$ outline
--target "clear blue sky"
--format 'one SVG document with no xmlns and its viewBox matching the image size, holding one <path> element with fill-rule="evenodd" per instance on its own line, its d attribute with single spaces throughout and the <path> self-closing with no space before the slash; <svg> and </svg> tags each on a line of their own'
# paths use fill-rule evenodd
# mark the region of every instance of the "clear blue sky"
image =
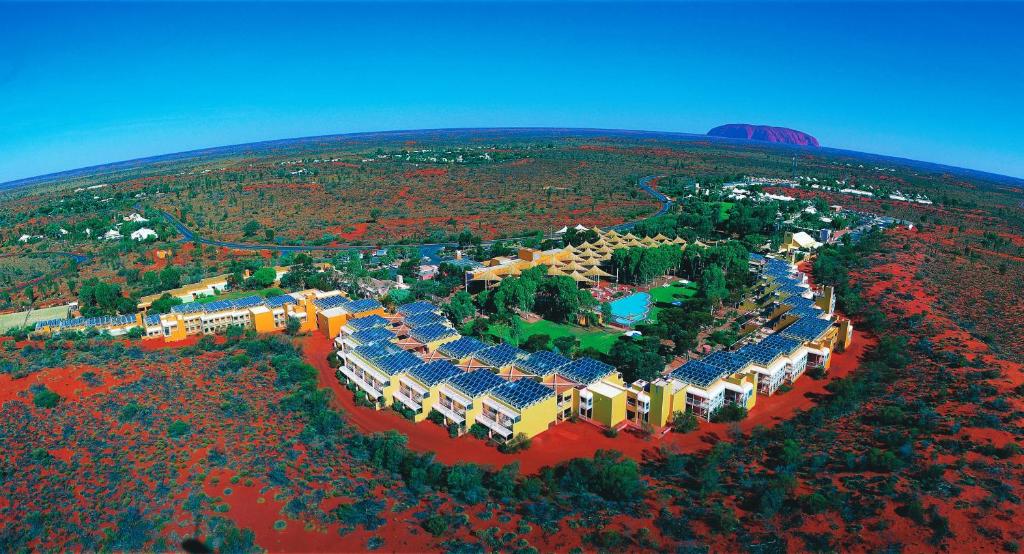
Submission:
<svg viewBox="0 0 1024 554">
<path fill-rule="evenodd" d="M 356 3 L 0 4 L 0 182 L 89 165 L 198 148 L 272 139 L 357 131 L 475 126 L 569 126 L 699 132 L 729 121 L 790 126 L 817 135 L 823 145 L 921 159 L 1024 177 L 1024 42 L 1020 34 L 1024 4 L 759 2 L 751 3 L 596 4 L 572 3 Z"/>
</svg>

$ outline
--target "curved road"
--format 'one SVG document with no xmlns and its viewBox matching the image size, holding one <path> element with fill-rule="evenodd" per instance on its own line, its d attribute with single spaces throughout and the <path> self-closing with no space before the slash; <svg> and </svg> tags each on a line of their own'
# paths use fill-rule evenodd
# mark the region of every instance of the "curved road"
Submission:
<svg viewBox="0 0 1024 554">
<path fill-rule="evenodd" d="M 283 245 L 259 243 L 243 243 L 211 239 L 199 236 L 168 212 L 160 210 L 164 218 L 175 227 L 182 236 L 181 242 L 193 241 L 213 246 L 244 250 L 269 250 L 284 253 L 319 251 L 343 251 L 362 250 L 375 247 L 371 245 L 312 246 L 306 245 Z M 638 223 L 667 213 L 675 203 L 648 184 L 659 176 L 652 175 L 638 179 L 638 187 L 661 204 L 660 210 L 648 217 L 610 227 L 618 231 L 630 229 Z M 402 246 L 419 248 L 422 255 L 435 261 L 441 248 L 459 245 L 454 242 L 436 243 L 394 244 L 381 245 L 384 248 Z M 508 241 L 527 237 L 510 237 L 508 238 L 485 241 L 481 244 L 489 245 L 499 240 Z M 553 239 L 554 234 L 546 236 Z"/>
</svg>

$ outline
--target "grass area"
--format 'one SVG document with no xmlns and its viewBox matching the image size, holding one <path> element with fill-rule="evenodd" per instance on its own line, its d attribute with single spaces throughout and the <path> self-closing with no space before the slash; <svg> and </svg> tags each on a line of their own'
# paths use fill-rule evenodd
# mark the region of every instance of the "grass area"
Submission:
<svg viewBox="0 0 1024 554">
<path fill-rule="evenodd" d="M 731 209 L 734 204 L 733 202 L 719 202 L 720 221 L 726 221 L 729 217 L 729 213 Z"/>
<path fill-rule="evenodd" d="M 0 334 L 10 329 L 22 326 L 34 326 L 35 323 L 46 320 L 64 318 L 68 317 L 69 311 L 68 305 L 60 306 L 6 314 L 0 314 Z"/>
<path fill-rule="evenodd" d="M 669 303 L 674 301 L 692 297 L 697 293 L 697 287 L 695 283 L 691 283 L 683 285 L 674 282 L 668 285 L 651 289 L 649 292 L 654 302 Z"/>
<path fill-rule="evenodd" d="M 683 300 L 695 296 L 698 291 L 696 283 L 691 283 L 684 285 L 673 282 L 668 285 L 652 289 L 648 292 L 651 295 L 653 304 L 648 313 L 647 322 L 653 323 L 658 321 L 658 316 L 662 308 L 657 304 L 670 304 L 677 300 Z"/>
<path fill-rule="evenodd" d="M 210 303 L 215 301 L 236 299 L 254 295 L 266 297 L 281 295 L 286 294 L 281 288 L 274 287 L 258 290 L 241 290 L 229 292 L 211 296 L 204 296 L 196 299 L 195 302 L 202 303 Z"/>
<path fill-rule="evenodd" d="M 555 323 L 544 319 L 533 323 L 522 322 L 520 342 L 524 341 L 533 334 L 545 334 L 550 336 L 552 340 L 565 336 L 573 336 L 580 340 L 580 348 L 593 348 L 606 354 L 618 339 L 620 333 L 601 330 L 592 330 L 573 325 Z M 508 326 L 502 325 L 493 325 L 488 329 L 489 333 L 507 342 L 516 342 L 509 339 L 510 330 Z"/>
</svg>

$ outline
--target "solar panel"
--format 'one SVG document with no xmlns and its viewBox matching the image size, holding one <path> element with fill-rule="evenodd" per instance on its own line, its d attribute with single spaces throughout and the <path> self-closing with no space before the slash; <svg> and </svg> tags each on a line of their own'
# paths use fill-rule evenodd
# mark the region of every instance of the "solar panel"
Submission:
<svg viewBox="0 0 1024 554">
<path fill-rule="evenodd" d="M 372 362 L 397 353 L 403 350 L 390 342 L 379 342 L 358 346 L 353 352 L 363 358 Z"/>
<path fill-rule="evenodd" d="M 526 372 L 534 375 L 543 376 L 548 375 L 565 366 L 571 363 L 572 360 L 554 352 L 548 351 L 538 351 L 521 360 L 515 362 L 516 367 Z"/>
<path fill-rule="evenodd" d="M 252 295 L 228 301 L 231 308 L 247 308 L 257 306 L 265 305 L 265 301 L 263 297 L 256 295 Z"/>
<path fill-rule="evenodd" d="M 812 305 L 807 306 L 803 306 L 792 309 L 787 313 L 801 317 L 807 317 L 818 318 L 824 313 L 818 306 Z"/>
<path fill-rule="evenodd" d="M 492 390 L 491 394 L 498 399 L 516 408 L 521 410 L 544 399 L 554 395 L 554 391 L 550 388 L 531 379 L 518 379 L 520 380 L 506 382 Z"/>
<path fill-rule="evenodd" d="M 342 306 L 348 303 L 350 301 L 339 294 L 334 296 L 330 296 L 314 300 L 314 305 L 321 311 Z"/>
<path fill-rule="evenodd" d="M 397 310 L 401 315 L 408 316 L 426 312 L 440 312 L 439 308 L 430 302 L 422 301 L 416 301 L 399 306 Z"/>
<path fill-rule="evenodd" d="M 699 387 L 705 388 L 732 372 L 697 360 L 691 360 L 679 368 L 672 372 L 671 376 L 679 381 Z"/>
<path fill-rule="evenodd" d="M 588 357 L 582 357 L 559 369 L 558 373 L 578 383 L 585 385 L 591 384 L 609 375 L 615 371 L 614 367 L 610 365 Z"/>
<path fill-rule="evenodd" d="M 772 334 L 765 338 L 758 344 L 763 347 L 789 355 L 796 351 L 801 345 L 799 341 L 777 334 Z"/>
<path fill-rule="evenodd" d="M 422 360 L 413 354 L 404 350 L 396 353 L 373 361 L 373 365 L 389 375 L 395 375 L 415 366 L 422 364 Z"/>
<path fill-rule="evenodd" d="M 366 299 L 354 300 L 345 305 L 345 308 L 352 313 L 360 313 L 382 308 L 382 304 L 377 300 L 368 298 Z"/>
<path fill-rule="evenodd" d="M 453 377 L 448 384 L 465 394 L 471 398 L 475 397 L 490 391 L 507 382 L 489 370 L 482 368 L 476 370 Z"/>
<path fill-rule="evenodd" d="M 418 327 L 410 329 L 409 334 L 414 339 L 423 343 L 428 343 L 454 336 L 458 336 L 458 332 L 449 326 L 440 324 L 435 324 L 422 327 Z"/>
<path fill-rule="evenodd" d="M 180 304 L 171 308 L 171 313 L 179 313 L 186 314 L 200 312 L 204 311 L 204 304 L 197 302 L 190 302 L 188 303 Z"/>
<path fill-rule="evenodd" d="M 378 315 L 375 314 L 353 319 L 348 321 L 347 325 L 357 331 L 369 329 L 377 327 L 386 327 L 390 325 L 390 322 L 386 319 Z"/>
<path fill-rule="evenodd" d="M 440 323 L 448 324 L 448 320 L 445 316 L 432 312 L 423 312 L 408 316 L 404 320 L 405 324 L 411 327 L 420 327 Z"/>
<path fill-rule="evenodd" d="M 285 294 L 286 295 L 280 295 L 267 297 L 265 300 L 266 305 L 271 308 L 276 308 L 284 306 L 286 304 L 297 304 L 301 301 L 294 296 Z"/>
<path fill-rule="evenodd" d="M 832 325 L 831 320 L 822 319 L 815 317 L 803 317 L 798 320 L 781 331 L 782 335 L 804 341 L 814 341 L 821 337 Z"/>
<path fill-rule="evenodd" d="M 420 364 L 409 370 L 409 375 L 415 378 L 428 387 L 444 382 L 463 373 L 461 370 L 446 360 L 436 360 L 429 362 Z"/>
<path fill-rule="evenodd" d="M 782 304 L 788 305 L 793 308 L 797 308 L 810 306 L 814 306 L 814 299 L 801 296 L 789 296 L 779 302 Z"/>
<path fill-rule="evenodd" d="M 155 325 L 160 323 L 160 317 L 156 313 L 151 315 L 147 315 L 144 320 L 145 324 L 150 325 Z"/>
<path fill-rule="evenodd" d="M 742 357 L 737 357 L 734 352 L 722 351 L 717 351 L 707 356 L 700 360 L 705 363 L 733 373 L 740 370 L 746 365 L 747 361 Z"/>
<path fill-rule="evenodd" d="M 395 339 L 397 335 L 388 329 L 381 327 L 375 327 L 353 333 L 351 337 L 353 340 L 361 344 L 368 344 L 381 341 L 389 341 Z"/>
<path fill-rule="evenodd" d="M 458 339 L 444 344 L 439 347 L 438 351 L 443 354 L 457 360 L 461 360 L 487 347 L 487 345 L 476 339 L 471 337 L 462 337 Z"/>
<path fill-rule="evenodd" d="M 525 351 L 505 343 L 486 348 L 479 351 L 474 354 L 474 358 L 496 369 L 502 368 L 527 355 Z"/>
</svg>

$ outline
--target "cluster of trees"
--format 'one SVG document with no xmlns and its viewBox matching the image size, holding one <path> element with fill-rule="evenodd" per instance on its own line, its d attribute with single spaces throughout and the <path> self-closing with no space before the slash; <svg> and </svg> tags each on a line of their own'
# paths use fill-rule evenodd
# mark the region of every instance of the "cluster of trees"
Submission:
<svg viewBox="0 0 1024 554">
<path fill-rule="evenodd" d="M 675 272 L 679 269 L 683 255 L 683 250 L 677 245 L 668 244 L 653 248 L 638 247 L 617 249 L 612 254 L 610 262 L 612 272 L 616 274 L 621 281 L 640 284 L 647 283 L 660 276 Z"/>
<path fill-rule="evenodd" d="M 588 292 L 579 288 L 574 280 L 566 276 L 547 276 L 547 266 L 538 266 L 522 272 L 521 276 L 504 278 L 495 290 L 481 292 L 477 297 L 477 304 L 499 321 L 509 321 L 516 312 L 525 311 L 535 312 L 552 321 L 559 322 L 572 321 L 581 312 L 592 309 L 596 306 L 596 302 Z"/>
<path fill-rule="evenodd" d="M 103 282 L 96 278 L 91 278 L 82 282 L 78 295 L 79 309 L 84 317 L 91 317 L 131 313 L 136 310 L 137 299 L 124 295 L 119 285 Z"/>
</svg>

